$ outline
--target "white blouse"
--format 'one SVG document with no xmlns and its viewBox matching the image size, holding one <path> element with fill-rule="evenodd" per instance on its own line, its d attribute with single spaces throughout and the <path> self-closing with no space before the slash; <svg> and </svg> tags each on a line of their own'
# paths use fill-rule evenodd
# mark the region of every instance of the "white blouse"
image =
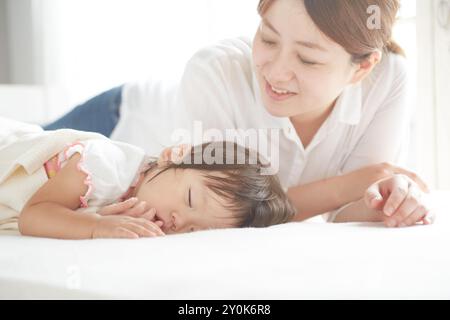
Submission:
<svg viewBox="0 0 450 320">
<path fill-rule="evenodd" d="M 146 156 L 144 152 L 141 148 L 124 143 L 112 141 L 108 139 L 89 139 L 82 141 L 77 141 L 68 145 L 57 156 L 57 165 L 58 169 L 62 168 L 66 165 L 73 154 L 78 153 L 81 155 L 80 160 L 77 165 L 78 170 L 82 171 L 86 176 L 84 183 L 88 188 L 87 192 L 80 197 L 80 207 L 84 208 L 93 207 L 97 208 L 121 201 L 125 200 L 124 198 L 129 192 L 130 188 L 136 186 L 140 174 L 147 169 L 150 158 Z"/>
<path fill-rule="evenodd" d="M 340 96 L 330 115 L 320 128 L 305 150 L 289 119 L 274 117 L 267 112 L 262 102 L 261 93 L 252 63 L 252 44 L 248 38 L 235 38 L 201 49 L 189 60 L 180 81 L 171 83 L 151 80 L 144 83 L 130 83 L 124 86 L 120 121 L 112 134 L 112 138 L 141 146 L 147 153 L 156 155 L 166 146 L 176 144 L 170 137 L 177 128 L 186 128 L 195 138 L 194 120 L 201 121 L 203 132 L 209 129 L 216 129 L 224 134 L 228 129 L 239 130 L 240 134 L 249 129 L 279 129 L 279 144 L 278 175 L 284 188 L 303 184 L 346 173 L 368 165 L 384 162 L 404 164 L 407 154 L 411 108 L 407 100 L 407 74 L 405 58 L 394 54 L 386 54 L 370 75 L 360 84 L 348 86 Z M 269 135 L 264 138 L 271 143 L 273 138 Z M 194 144 L 201 141 L 190 139 Z M 270 160 L 276 162 L 276 156 Z"/>
</svg>

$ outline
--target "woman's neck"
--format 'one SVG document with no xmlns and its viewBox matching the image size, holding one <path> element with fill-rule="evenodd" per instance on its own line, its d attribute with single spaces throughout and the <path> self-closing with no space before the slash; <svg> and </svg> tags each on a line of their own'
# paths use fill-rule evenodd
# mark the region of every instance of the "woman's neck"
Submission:
<svg viewBox="0 0 450 320">
<path fill-rule="evenodd" d="M 290 117 L 290 120 L 296 131 L 305 149 L 307 148 L 311 141 L 322 125 L 330 115 L 335 105 L 336 100 L 332 105 L 324 109 L 318 111 L 312 112 Z"/>
</svg>

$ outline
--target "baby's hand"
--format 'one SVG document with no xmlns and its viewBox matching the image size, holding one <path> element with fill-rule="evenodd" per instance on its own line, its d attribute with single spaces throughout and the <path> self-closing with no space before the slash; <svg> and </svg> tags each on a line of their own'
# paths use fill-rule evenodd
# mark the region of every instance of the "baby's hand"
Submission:
<svg viewBox="0 0 450 320">
<path fill-rule="evenodd" d="M 424 195 L 419 186 L 413 180 L 406 176 L 401 174 L 395 175 L 378 181 L 369 187 L 366 192 L 364 198 L 366 205 L 370 208 L 383 212 L 383 221 L 387 227 L 401 227 L 410 226 L 420 222 L 427 224 L 434 222 L 434 214 L 425 203 Z"/>
<path fill-rule="evenodd" d="M 138 218 L 121 215 L 111 215 L 107 216 L 101 216 L 97 222 L 92 233 L 92 238 L 129 238 L 133 239 L 141 237 L 152 237 L 165 235 L 157 224 L 145 218 Z"/>
<path fill-rule="evenodd" d="M 169 147 L 163 150 L 160 155 L 158 161 L 159 164 L 169 161 L 175 163 L 181 163 L 181 162 L 186 155 L 190 152 L 191 152 L 192 146 L 187 144 L 183 144 L 178 146 L 173 147 Z"/>
<path fill-rule="evenodd" d="M 146 227 L 150 227 L 152 231 L 156 232 L 156 235 L 164 235 L 161 229 L 164 221 L 155 221 L 156 210 L 144 202 L 143 201 L 139 202 L 137 198 L 130 198 L 125 201 L 106 206 L 97 212 L 102 216 L 99 220 L 105 220 L 101 223 L 106 224 L 107 234 L 116 234 L 113 236 L 105 236 L 108 237 L 118 237 L 135 238 L 141 236 L 146 236 L 146 231 L 142 235 L 131 230 L 126 229 L 136 234 L 133 235 L 122 230 L 118 232 L 117 227 L 114 231 L 110 231 L 119 225 L 116 224 L 126 223 L 137 224 Z M 139 228 L 137 229 L 141 230 L 143 229 Z"/>
<path fill-rule="evenodd" d="M 109 215 L 124 215 L 132 217 L 140 217 L 144 216 L 150 220 L 149 217 L 153 212 L 153 218 L 155 214 L 152 209 L 146 202 L 142 201 L 138 201 L 137 197 L 127 199 L 126 201 L 116 203 L 106 206 L 102 208 L 97 213 L 104 216 Z"/>
</svg>

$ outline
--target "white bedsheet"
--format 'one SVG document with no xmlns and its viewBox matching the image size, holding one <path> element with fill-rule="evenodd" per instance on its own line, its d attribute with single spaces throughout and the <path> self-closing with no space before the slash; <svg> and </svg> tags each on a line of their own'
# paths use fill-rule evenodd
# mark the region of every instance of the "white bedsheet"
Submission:
<svg viewBox="0 0 450 320">
<path fill-rule="evenodd" d="M 378 224 L 326 224 L 318 220 L 289 224 L 263 229 L 240 229 L 216 230 L 151 239 L 66 241 L 5 235 L 0 236 L 0 299 L 19 298 L 89 298 L 200 299 L 254 299 L 367 298 L 384 299 L 401 298 L 450 299 L 450 220 L 448 216 L 450 207 L 447 203 L 450 193 L 441 191 L 433 194 L 440 209 L 436 224 L 429 226 L 418 226 L 402 229 L 388 229 Z"/>
</svg>

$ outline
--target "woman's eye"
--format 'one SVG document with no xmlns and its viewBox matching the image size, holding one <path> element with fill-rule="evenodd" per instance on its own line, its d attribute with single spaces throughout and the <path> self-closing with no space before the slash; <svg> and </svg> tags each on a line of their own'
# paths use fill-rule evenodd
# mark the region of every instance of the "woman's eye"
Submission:
<svg viewBox="0 0 450 320">
<path fill-rule="evenodd" d="M 263 38 L 261 39 L 264 44 L 270 47 L 274 46 L 275 44 L 275 42 L 267 40 L 266 40 Z"/>
<path fill-rule="evenodd" d="M 299 56 L 298 55 L 298 60 L 299 58 L 300 62 L 306 65 L 317 65 L 317 63 L 315 62 L 310 61 L 306 60 L 303 58 Z"/>
</svg>

